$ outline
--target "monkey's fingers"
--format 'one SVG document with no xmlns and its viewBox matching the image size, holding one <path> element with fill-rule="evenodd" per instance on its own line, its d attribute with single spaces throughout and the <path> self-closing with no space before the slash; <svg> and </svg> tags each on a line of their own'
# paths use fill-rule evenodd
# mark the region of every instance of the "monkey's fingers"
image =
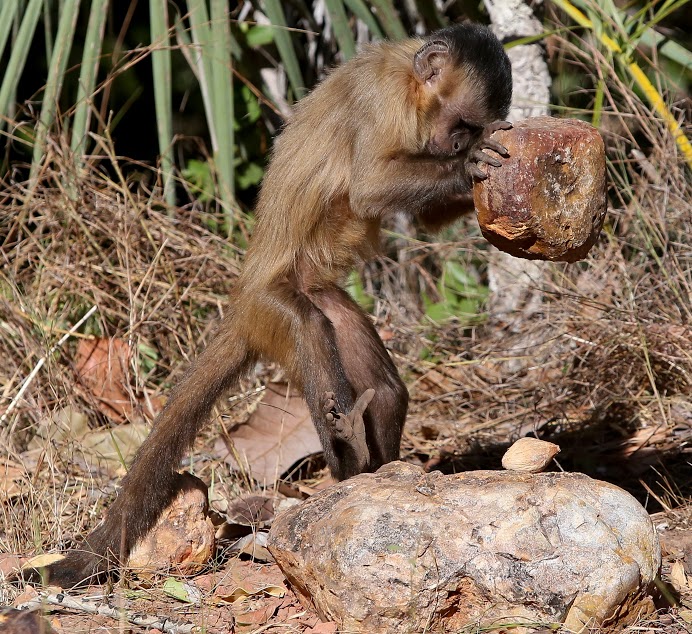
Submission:
<svg viewBox="0 0 692 634">
<path fill-rule="evenodd" d="M 499 167 L 503 164 L 499 160 L 494 158 L 480 150 L 477 150 L 472 153 L 471 158 L 478 161 L 484 162 L 495 167 Z"/>
<path fill-rule="evenodd" d="M 506 156 L 510 155 L 507 148 L 500 143 L 494 139 L 488 138 L 484 138 L 481 143 L 481 147 L 484 149 L 489 149 L 494 151 L 501 155 Z"/>
<path fill-rule="evenodd" d="M 479 180 L 484 180 L 488 177 L 484 172 L 480 170 L 480 168 L 473 163 L 467 163 L 466 168 L 467 172 L 470 176 Z"/>
<path fill-rule="evenodd" d="M 490 134 L 491 133 L 498 130 L 507 130 L 512 128 L 513 124 L 509 121 L 499 120 L 487 125 L 484 129 Z"/>
</svg>

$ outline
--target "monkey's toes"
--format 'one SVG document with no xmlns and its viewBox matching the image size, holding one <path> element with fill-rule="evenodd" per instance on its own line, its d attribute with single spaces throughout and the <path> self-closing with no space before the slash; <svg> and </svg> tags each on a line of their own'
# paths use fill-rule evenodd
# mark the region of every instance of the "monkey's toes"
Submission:
<svg viewBox="0 0 692 634">
<path fill-rule="evenodd" d="M 359 471 L 364 471 L 370 461 L 370 455 L 366 437 L 364 414 L 375 393 L 375 389 L 368 389 L 360 395 L 350 412 L 346 414 L 340 413 L 330 422 L 334 438 L 349 445 L 354 454 L 359 465 Z"/>
<path fill-rule="evenodd" d="M 371 388 L 364 391 L 358 399 L 353 408 L 352 413 L 357 413 L 361 418 L 375 394 L 375 390 Z"/>
<path fill-rule="evenodd" d="M 334 392 L 325 392 L 324 396 L 323 411 L 328 422 L 333 422 L 337 413 L 335 409 L 336 405 L 335 396 Z"/>
</svg>

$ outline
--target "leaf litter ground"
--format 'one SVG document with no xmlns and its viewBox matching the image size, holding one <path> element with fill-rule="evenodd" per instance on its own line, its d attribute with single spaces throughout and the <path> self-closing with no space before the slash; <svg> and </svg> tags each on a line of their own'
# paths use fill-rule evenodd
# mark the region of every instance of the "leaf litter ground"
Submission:
<svg viewBox="0 0 692 634">
<path fill-rule="evenodd" d="M 411 408 L 403 443 L 402 458 L 448 472 L 499 467 L 501 453 L 513 440 L 531 433 L 560 445 L 559 466 L 613 482 L 634 493 L 652 514 L 664 537 L 664 572 L 683 604 L 643 627 L 672 633 L 685 630 L 692 606 L 692 557 L 686 538 L 692 528 L 690 446 L 692 422 L 692 188 L 683 167 L 671 161 L 672 152 L 659 151 L 650 157 L 665 180 L 652 187 L 643 173 L 633 173 L 630 195 L 614 201 L 602 239 L 583 264 L 545 266 L 540 305 L 511 318 L 493 315 L 433 322 L 425 307 L 435 305 L 434 317 L 448 314 L 438 278 L 450 258 L 461 263 L 479 287 L 484 285 L 491 258 L 471 218 L 439 242 L 387 243 L 383 257 L 360 270 L 360 293 L 370 293 L 373 319 L 411 390 Z M 1 413 L 12 407 L 0 430 L 1 572 L 8 573 L 17 557 L 72 546 L 99 521 L 131 456 L 169 390 L 213 331 L 242 261 L 242 250 L 210 230 L 212 217 L 195 206 L 167 211 L 144 190 L 135 191 L 93 173 L 66 192 L 67 173 L 57 168 L 34 190 L 9 184 L 0 195 L 0 359 Z M 183 466 L 211 485 L 212 506 L 222 514 L 243 494 L 298 500 L 329 483 L 314 452 L 311 424 L 298 400 L 276 388 L 284 378 L 280 368 L 264 364 L 225 400 Z M 333 632 L 298 604 L 274 567 L 233 555 L 220 558 L 216 568 L 187 582 L 200 593 L 192 603 L 164 590 L 166 578 L 119 586 L 106 599 L 121 610 L 119 619 L 71 610 L 55 611 L 51 617 L 55 631 L 143 630 L 126 620 L 129 614 L 161 615 L 209 630 Z M 0 604 L 19 605 L 32 591 L 1 581 Z M 96 313 L 58 348 L 56 342 L 94 305 Z M 265 431 L 274 424 L 285 432 L 280 443 Z M 20 398 L 21 383 L 42 363 Z M 247 468 L 261 458 L 265 461 L 257 474 Z M 234 243 L 243 244 L 245 232 L 241 224 Z M 109 588 L 96 588 L 88 594 L 104 594 Z"/>
</svg>

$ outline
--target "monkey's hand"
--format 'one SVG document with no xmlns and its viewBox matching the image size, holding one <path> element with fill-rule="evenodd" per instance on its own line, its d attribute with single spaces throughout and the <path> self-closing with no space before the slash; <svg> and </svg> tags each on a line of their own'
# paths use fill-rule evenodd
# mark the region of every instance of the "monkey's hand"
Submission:
<svg viewBox="0 0 692 634">
<path fill-rule="evenodd" d="M 326 419 L 332 430 L 332 434 L 334 438 L 342 441 L 351 447 L 362 472 L 370 462 L 370 455 L 366 437 L 365 426 L 363 417 L 366 409 L 375 394 L 375 389 L 368 389 L 360 395 L 350 412 L 346 414 L 335 412 L 334 392 L 325 392 L 325 405 Z"/>
<path fill-rule="evenodd" d="M 512 124 L 507 121 L 496 121 L 484 127 L 479 138 L 469 152 L 465 165 L 466 172 L 472 178 L 480 180 L 485 180 L 488 176 L 475 164 L 478 162 L 484 162 L 492 166 L 497 167 L 501 167 L 501 162 L 483 151 L 485 149 L 489 149 L 503 156 L 508 156 L 508 151 L 504 146 L 494 139 L 490 138 L 493 133 L 498 130 L 506 130 L 512 128 Z"/>
</svg>

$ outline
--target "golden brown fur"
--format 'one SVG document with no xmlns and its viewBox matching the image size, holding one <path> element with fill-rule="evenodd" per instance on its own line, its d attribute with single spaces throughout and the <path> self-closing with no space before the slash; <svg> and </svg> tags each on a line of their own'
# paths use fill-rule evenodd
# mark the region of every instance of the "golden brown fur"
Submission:
<svg viewBox="0 0 692 634">
<path fill-rule="evenodd" d="M 506 115 L 512 88 L 509 63 L 498 41 L 482 27 L 458 26 L 437 32 L 428 38 L 372 45 L 332 73 L 300 103 L 275 144 L 256 208 L 257 221 L 243 270 L 217 334 L 173 392 L 138 453 L 103 524 L 88 536 L 82 548 L 48 569 L 51 580 L 69 586 L 111 570 L 124 561 L 135 543 L 151 528 L 174 493 L 175 469 L 209 416 L 213 405 L 260 357 L 278 362 L 302 389 L 334 477 L 342 479 L 397 459 L 408 399 L 407 391 L 371 322 L 340 286 L 355 263 L 376 251 L 381 220 L 398 211 L 418 216 L 428 227 L 442 226 L 470 207 L 471 178 L 477 161 L 494 162 L 482 148 L 503 149 L 487 138 L 491 122 Z"/>
</svg>

